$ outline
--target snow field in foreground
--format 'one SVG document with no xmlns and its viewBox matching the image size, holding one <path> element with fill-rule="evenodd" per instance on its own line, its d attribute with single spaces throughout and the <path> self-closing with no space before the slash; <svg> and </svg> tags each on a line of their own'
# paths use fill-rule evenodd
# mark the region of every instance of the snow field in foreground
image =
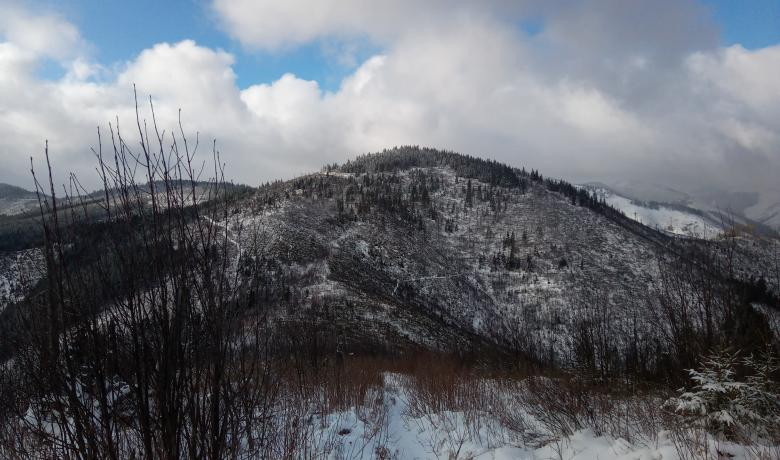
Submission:
<svg viewBox="0 0 780 460">
<path fill-rule="evenodd" d="M 449 410 L 421 412 L 421 408 L 431 410 L 420 402 L 404 376 L 389 373 L 385 378 L 385 388 L 366 398 L 369 405 L 313 417 L 310 422 L 314 429 L 308 439 L 312 444 L 307 448 L 318 457 L 334 459 L 363 459 L 386 458 L 413 459 L 595 459 L 606 460 L 633 459 L 650 460 L 691 458 L 692 453 L 699 458 L 755 458 L 761 450 L 765 459 L 780 453 L 778 447 L 760 448 L 719 441 L 709 434 L 684 428 L 673 431 L 661 429 L 653 433 L 633 433 L 632 442 L 622 437 L 596 433 L 593 428 L 586 427 L 564 435 L 551 432 L 549 423 L 539 420 L 511 395 L 506 401 L 496 401 L 503 406 L 497 412 L 489 405 L 481 411 L 455 411 Z M 501 411 L 516 411 L 513 418 L 522 419 L 522 432 L 516 431 L 517 425 L 508 422 Z M 635 418 L 644 417 L 642 413 L 634 413 Z"/>
</svg>

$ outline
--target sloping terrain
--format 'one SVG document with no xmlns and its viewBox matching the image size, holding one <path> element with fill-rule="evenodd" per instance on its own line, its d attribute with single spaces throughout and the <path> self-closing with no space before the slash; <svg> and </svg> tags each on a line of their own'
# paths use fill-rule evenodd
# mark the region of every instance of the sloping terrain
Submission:
<svg viewBox="0 0 780 460">
<path fill-rule="evenodd" d="M 0 215 L 12 215 L 21 214 L 33 210 L 37 207 L 37 199 L 35 193 L 9 184 L 0 183 Z"/>
<path fill-rule="evenodd" d="M 337 346 L 395 348 L 407 345 L 463 350 L 488 346 L 502 351 L 520 352 L 539 361 L 572 367 L 584 359 L 600 361 L 598 367 L 614 371 L 641 363 L 651 369 L 658 364 L 658 351 L 667 347 L 671 319 L 661 302 L 671 277 L 701 269 L 678 264 L 690 252 L 701 253 L 705 250 L 688 240 L 678 241 L 665 233 L 634 223 L 604 203 L 584 203 L 580 197 L 550 190 L 561 186 L 542 177 L 489 162 L 417 149 L 402 149 L 362 158 L 336 169 L 260 188 L 254 195 L 236 206 L 236 222 L 230 229 L 243 256 L 260 257 L 267 266 L 263 304 L 281 321 L 302 321 L 330 332 Z M 719 274 L 729 260 L 735 277 L 747 280 L 764 279 L 776 288 L 775 268 L 770 262 L 776 247 L 745 238 L 730 251 L 733 241 L 712 241 L 706 248 L 710 263 L 700 262 Z M 683 288 L 697 295 L 690 279 Z"/>
<path fill-rule="evenodd" d="M 776 229 L 780 229 L 780 202 L 774 201 L 772 196 L 762 196 L 755 205 L 749 207 L 745 210 L 745 214 L 749 217 L 763 223 Z"/>
<path fill-rule="evenodd" d="M 409 147 L 361 157 L 338 168 L 241 192 L 227 221 L 209 223 L 225 230 L 237 273 L 254 273 L 251 283 L 260 287 L 253 311 L 260 312 L 281 330 L 318 337 L 318 347 L 332 351 L 387 351 L 395 353 L 421 348 L 479 354 L 487 351 L 555 366 L 589 366 L 603 372 L 658 371 L 668 354 L 688 347 L 709 346 L 724 333 L 727 322 L 746 328 L 761 322 L 749 302 L 774 315 L 778 285 L 778 245 L 772 240 L 746 236 L 710 240 L 680 239 L 630 219 L 597 194 L 509 166 L 447 152 Z M 720 292 L 733 285 L 745 292 L 734 302 Z M 690 343 L 690 331 L 706 331 L 707 341 Z"/>
<path fill-rule="evenodd" d="M 762 234 L 771 234 L 775 236 L 780 228 L 780 191 L 771 189 L 760 192 L 729 192 L 715 188 L 703 187 L 690 189 L 686 192 L 659 184 L 633 180 L 609 180 L 607 184 L 600 182 L 590 182 L 583 186 L 602 191 L 608 200 L 612 194 L 616 196 L 616 205 L 625 204 L 627 217 L 634 218 L 634 213 L 648 225 L 654 226 L 657 222 L 662 229 L 671 226 L 676 233 L 683 234 L 682 229 L 686 222 L 698 222 L 703 219 L 715 228 L 737 225 Z M 668 211 L 679 211 L 681 214 Z M 665 212 L 657 212 L 665 208 Z"/>
<path fill-rule="evenodd" d="M 515 456 L 565 452 L 556 440 L 575 439 L 583 428 L 630 437 L 647 433 L 648 445 L 666 444 L 656 433 L 668 427 L 659 404 L 669 396 L 662 388 L 684 383 L 688 369 L 699 369 L 714 349 L 736 349 L 750 359 L 720 358 L 728 369 L 744 364 L 755 387 L 765 388 L 752 357 L 777 344 L 779 319 L 780 247 L 777 240 L 731 230 L 713 239 L 682 237 L 641 224 L 590 191 L 525 170 L 449 152 L 407 147 L 370 155 L 299 178 L 251 189 L 209 184 L 205 200 L 195 199 L 178 180 L 163 181 L 162 188 L 121 184 L 108 192 L 110 207 L 98 196 L 64 211 L 0 219 L 0 242 L 12 249 L 0 258 L 0 280 L 10 280 L 0 317 L 0 452 L 39 452 L 42 458 L 67 456 L 66 452 L 111 452 L 117 458 L 168 452 L 167 457 L 194 456 L 224 448 L 235 458 L 248 451 L 261 458 L 334 457 L 472 456 L 478 451 Z M 773 413 L 740 427 L 775 426 Z M 25 225 L 44 225 L 33 238 L 19 238 Z M 637 398 L 645 382 L 661 390 Z M 47 277 L 42 278 L 41 253 L 46 253 Z"/>
<path fill-rule="evenodd" d="M 590 192 L 595 193 L 611 206 L 621 211 L 628 217 L 650 227 L 675 235 L 687 236 L 701 238 L 715 238 L 725 230 L 722 222 L 717 221 L 709 215 L 703 212 L 683 205 L 654 202 L 643 202 L 623 196 L 607 187 L 597 183 L 591 183 L 584 186 Z"/>
</svg>

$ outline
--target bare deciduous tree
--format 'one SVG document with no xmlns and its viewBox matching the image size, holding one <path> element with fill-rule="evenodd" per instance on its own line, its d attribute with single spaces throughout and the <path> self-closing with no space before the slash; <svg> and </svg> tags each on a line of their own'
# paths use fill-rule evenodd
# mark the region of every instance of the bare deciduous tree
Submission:
<svg viewBox="0 0 780 460">
<path fill-rule="evenodd" d="M 2 365 L 3 386 L 12 393 L 3 409 L 11 427 L 5 447 L 16 455 L 32 454 L 65 458 L 222 458 L 238 452 L 241 443 L 256 436 L 257 410 L 269 386 L 263 323 L 259 315 L 246 315 L 252 300 L 251 271 L 256 268 L 242 259 L 240 221 L 230 213 L 234 189 L 226 182 L 215 144 L 209 171 L 195 163 L 198 141 L 191 145 L 179 123 L 179 133 L 159 132 L 150 98 L 151 125 L 141 118 L 136 104 L 139 146 L 132 149 L 116 125 L 110 125 L 111 155 L 104 154 L 101 135 L 98 129 L 97 170 L 103 186 L 102 196 L 89 195 L 73 175 L 61 198 L 57 193 L 46 146 L 47 179 L 43 183 L 33 170 L 39 200 L 46 264 L 45 291 L 34 297 L 19 323 L 27 326 L 17 341 L 13 359 Z"/>
</svg>

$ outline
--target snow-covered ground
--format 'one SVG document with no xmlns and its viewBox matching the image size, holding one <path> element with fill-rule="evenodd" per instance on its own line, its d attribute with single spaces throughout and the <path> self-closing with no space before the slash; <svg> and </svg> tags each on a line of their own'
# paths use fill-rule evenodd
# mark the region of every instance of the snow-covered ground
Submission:
<svg viewBox="0 0 780 460">
<path fill-rule="evenodd" d="M 546 425 L 521 408 L 513 408 L 528 431 L 520 433 L 509 427 L 493 407 L 485 407 L 481 413 L 455 411 L 427 412 L 421 413 L 413 395 L 403 383 L 404 376 L 387 375 L 383 393 L 368 397 L 376 400 L 367 407 L 354 407 L 349 410 L 330 413 L 324 417 L 314 416 L 309 422 L 313 428 L 307 438 L 312 444 L 308 448 L 317 458 L 340 459 L 367 459 L 383 458 L 414 459 L 528 459 L 671 460 L 682 459 L 692 452 L 697 452 L 704 458 L 730 458 L 741 459 L 754 458 L 761 448 L 769 459 L 778 453 L 777 447 L 749 447 L 718 440 L 706 433 L 661 430 L 653 433 L 632 433 L 631 441 L 623 437 L 596 433 L 593 428 L 586 427 L 565 435 L 550 432 Z M 634 414 L 637 419 L 642 414 Z"/>
<path fill-rule="evenodd" d="M 682 208 L 675 208 L 661 204 L 650 206 L 620 195 L 611 190 L 601 187 L 594 187 L 588 186 L 589 189 L 596 192 L 598 196 L 603 198 L 609 205 L 623 212 L 626 216 L 647 226 L 653 228 L 677 235 L 711 239 L 722 233 L 721 227 L 704 216 L 691 211 L 687 211 Z"/>
<path fill-rule="evenodd" d="M 723 412 L 738 414 L 736 408 L 710 399 L 706 393 L 723 401 L 722 385 L 746 385 L 725 377 L 707 381 L 680 396 L 705 407 L 693 417 L 681 414 L 670 406 L 669 392 L 626 392 L 578 378 L 486 374 L 454 366 L 443 356 L 413 361 L 412 371 L 389 371 L 378 362 L 360 358 L 348 358 L 335 367 L 324 367 L 313 373 L 300 368 L 287 379 L 270 379 L 269 391 L 253 402 L 263 404 L 254 409 L 251 435 L 240 429 L 241 440 L 233 458 L 293 458 L 345 460 L 438 459 L 503 460 L 515 459 L 606 460 L 780 459 L 780 447 L 750 432 L 748 444 L 741 444 L 707 433 L 698 414 L 721 417 Z M 28 424 L 58 438 L 60 426 L 43 406 L 31 405 L 23 417 Z M 120 458 L 141 447 L 135 430 L 116 427 Z M 118 401 L 131 396 L 128 385 L 117 379 L 109 384 L 109 401 Z M 40 458 L 47 458 L 47 445 L 39 445 L 33 435 L 24 442 L 30 453 L 42 448 Z M 85 406 L 100 407 L 87 391 L 78 390 Z M 766 425 L 750 425 L 751 430 Z M 705 370 L 696 375 L 710 375 Z"/>
<path fill-rule="evenodd" d="M 0 198 L 0 215 L 10 216 L 19 214 L 33 210 L 38 206 L 38 201 L 34 198 Z"/>
</svg>

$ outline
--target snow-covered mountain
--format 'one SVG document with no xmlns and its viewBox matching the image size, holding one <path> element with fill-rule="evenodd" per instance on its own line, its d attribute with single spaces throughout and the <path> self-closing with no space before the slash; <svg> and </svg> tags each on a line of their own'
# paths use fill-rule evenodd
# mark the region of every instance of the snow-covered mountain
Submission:
<svg viewBox="0 0 780 460">
<path fill-rule="evenodd" d="M 718 205 L 723 198 L 697 198 L 674 189 L 655 187 L 628 185 L 609 186 L 599 182 L 590 182 L 580 186 L 597 196 L 611 206 L 621 211 L 628 217 L 648 226 L 673 235 L 707 239 L 717 238 L 725 231 L 737 231 L 768 235 L 777 235 L 777 229 L 772 212 L 780 212 L 780 204 L 763 209 L 763 214 L 758 215 L 757 210 L 762 206 L 744 207 L 755 200 L 753 196 L 745 196 L 740 199 L 732 194 L 728 202 L 733 205 L 722 207 Z"/>
<path fill-rule="evenodd" d="M 636 210 L 637 206 L 642 208 L 675 210 L 687 215 L 676 214 L 663 216 L 661 220 L 669 223 L 675 228 L 674 222 L 702 223 L 700 219 L 716 228 L 730 227 L 732 223 L 744 229 L 748 228 L 761 233 L 770 233 L 780 231 L 780 190 L 764 190 L 760 192 L 731 192 L 715 188 L 701 187 L 683 190 L 656 183 L 633 180 L 612 179 L 607 181 L 589 182 L 583 185 L 594 190 L 601 190 L 608 199 L 612 198 L 616 206 L 623 206 L 629 211 L 628 216 L 633 218 L 633 212 L 637 211 L 637 219 L 641 216 L 647 217 L 647 222 L 651 222 L 659 213 L 647 213 L 644 209 Z"/>
<path fill-rule="evenodd" d="M 600 367 L 611 372 L 642 364 L 648 371 L 659 369 L 675 320 L 666 309 L 671 281 L 681 291 L 696 292 L 695 279 L 717 279 L 722 287 L 734 282 L 754 283 L 759 280 L 777 293 L 780 280 L 774 260 L 779 250 L 775 240 L 748 236 L 719 238 L 722 228 L 713 216 L 680 206 L 639 203 L 601 187 L 580 188 L 514 167 L 448 152 L 409 147 L 361 157 L 338 167 L 284 182 L 278 182 L 242 193 L 227 221 L 213 222 L 228 232 L 237 270 L 247 262 L 264 264 L 256 280 L 262 293 L 255 307 L 280 324 L 316 325 L 342 349 L 409 349 L 462 350 L 489 349 L 503 353 L 520 353 L 536 361 L 571 367 L 596 360 Z M 725 327 L 721 317 L 709 317 L 710 327 Z M 597 333 L 609 335 L 598 343 Z"/>
<path fill-rule="evenodd" d="M 582 186 L 611 206 L 619 210 L 628 217 L 649 227 L 675 235 L 711 239 L 720 235 L 730 226 L 727 222 L 719 220 L 709 213 L 680 204 L 651 201 L 641 201 L 624 196 L 604 185 L 599 183 L 590 183 Z"/>
<path fill-rule="evenodd" d="M 195 433 L 202 420 L 236 420 L 223 426 L 239 427 L 235 451 L 253 458 L 431 458 L 552 456 L 673 457 L 678 441 L 657 434 L 692 419 L 668 420 L 667 391 L 637 392 L 636 380 L 676 383 L 712 349 L 726 344 L 746 354 L 762 351 L 780 335 L 780 241 L 756 233 L 727 231 L 708 239 L 697 238 L 696 226 L 721 229 L 705 214 L 679 206 L 639 203 L 597 187 L 580 187 L 508 165 L 437 150 L 405 147 L 370 155 L 316 173 L 252 189 L 227 187 L 216 201 L 208 183 L 194 195 L 167 185 L 162 207 L 148 205 L 149 188 L 134 188 L 132 205 L 111 214 L 97 193 L 81 208 L 69 208 L 45 254 L 52 280 L 42 279 L 41 234 L 23 237 L 43 216 L 21 215 L 0 217 L 0 323 L 1 397 L 22 429 L 0 440 L 0 450 L 24 438 L 23 452 L 45 450 L 50 443 L 25 441 L 38 427 L 52 423 L 51 411 L 68 411 L 58 426 L 71 426 L 71 414 L 121 439 L 121 457 L 135 455 L 143 443 L 136 423 L 151 405 L 154 425 L 164 426 L 171 413 L 156 408 L 173 407 L 182 414 L 198 411 L 182 422 L 181 433 Z M 655 440 L 651 449 L 606 439 L 637 439 L 639 429 Z M 756 426 L 777 425 L 768 415 Z"/>
</svg>

